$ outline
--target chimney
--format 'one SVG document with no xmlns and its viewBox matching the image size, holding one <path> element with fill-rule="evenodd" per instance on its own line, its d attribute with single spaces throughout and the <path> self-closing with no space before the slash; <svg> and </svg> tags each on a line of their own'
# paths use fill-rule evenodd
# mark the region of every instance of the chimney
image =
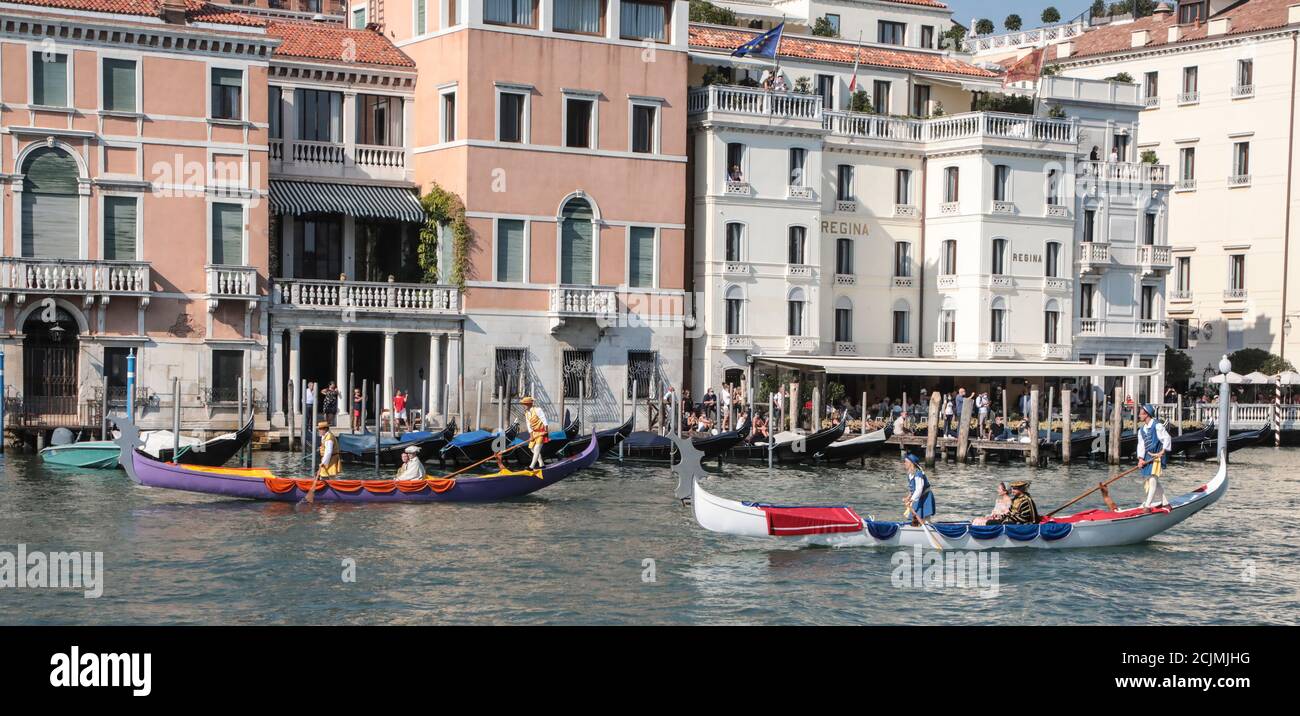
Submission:
<svg viewBox="0 0 1300 716">
<path fill-rule="evenodd" d="M 1168 27 L 1167 34 L 1167 41 L 1171 43 L 1178 42 L 1181 38 L 1181 27 L 1177 25 L 1172 25 Z"/>
<path fill-rule="evenodd" d="M 182 25 L 187 24 L 186 4 L 185 0 L 161 0 L 161 17 L 166 23 Z"/>
<path fill-rule="evenodd" d="M 1069 57 L 1073 54 L 1073 48 L 1074 44 L 1071 40 L 1057 44 L 1057 58 L 1061 59 Z"/>
<path fill-rule="evenodd" d="M 1164 2 L 1160 2 L 1153 10 L 1153 15 L 1158 17 L 1172 14 L 1173 10 L 1171 6 Z"/>
<path fill-rule="evenodd" d="M 1143 47 L 1147 45 L 1150 39 L 1150 32 L 1147 30 L 1140 30 L 1131 32 L 1131 47 Z"/>
<path fill-rule="evenodd" d="M 1300 23 L 1300 4 L 1288 6 L 1287 24 L 1293 24 Z"/>
<path fill-rule="evenodd" d="M 1209 22 L 1206 35 L 1211 36 L 1224 35 L 1231 31 L 1231 17 L 1212 18 Z"/>
</svg>

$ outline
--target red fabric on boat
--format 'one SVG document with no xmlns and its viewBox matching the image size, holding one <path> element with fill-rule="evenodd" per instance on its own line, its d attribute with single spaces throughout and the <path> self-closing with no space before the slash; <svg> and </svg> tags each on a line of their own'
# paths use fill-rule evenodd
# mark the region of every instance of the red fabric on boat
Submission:
<svg viewBox="0 0 1300 716">
<path fill-rule="evenodd" d="M 1069 516 L 1061 517 L 1043 518 L 1043 522 L 1073 523 L 1085 521 L 1093 521 L 1117 519 L 1136 516 L 1153 512 L 1159 512 L 1166 513 L 1170 511 L 1168 507 L 1144 508 L 1139 507 L 1116 512 L 1100 509 L 1090 509 Z"/>
<path fill-rule="evenodd" d="M 776 507 L 760 506 L 767 516 L 769 535 L 784 536 L 856 532 L 861 531 L 863 527 L 862 520 L 851 507 Z"/>
<path fill-rule="evenodd" d="M 339 492 L 354 493 L 364 489 L 371 494 L 385 494 L 397 491 L 404 493 L 414 493 L 429 489 L 436 493 L 443 493 L 455 486 L 455 479 L 443 478 L 430 478 L 425 480 L 398 481 L 392 480 L 320 480 L 315 483 L 317 491 L 329 488 Z M 314 480 L 308 479 L 280 478 L 273 477 L 264 479 L 267 489 L 276 494 L 286 493 L 296 488 L 307 493 L 311 488 Z"/>
</svg>

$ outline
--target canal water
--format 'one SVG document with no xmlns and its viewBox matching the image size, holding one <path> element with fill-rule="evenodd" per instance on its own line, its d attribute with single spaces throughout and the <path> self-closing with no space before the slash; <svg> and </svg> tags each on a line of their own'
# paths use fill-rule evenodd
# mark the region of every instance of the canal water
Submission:
<svg viewBox="0 0 1300 716">
<path fill-rule="evenodd" d="M 49 468 L 30 455 L 6 455 L 0 480 L 0 551 L 100 551 L 104 560 L 103 595 L 87 600 L 79 589 L 0 588 L 0 624 L 1248 624 L 1300 622 L 1300 572 L 1296 512 L 1300 496 L 1300 450 L 1254 447 L 1233 454 L 1230 489 L 1222 501 L 1144 545 L 1094 550 L 1009 550 L 998 553 L 997 595 L 977 586 L 928 589 L 896 584 L 894 551 L 784 547 L 704 532 L 673 498 L 674 481 L 666 465 L 605 462 L 525 499 L 493 505 L 294 505 L 233 500 L 134 486 L 121 471 L 77 471 Z M 768 468 L 727 464 L 705 484 L 720 496 L 786 503 L 847 503 L 880 519 L 899 519 L 906 484 L 898 460 L 883 457 L 839 468 Z M 1031 469 L 1021 465 L 945 465 L 931 470 L 940 519 L 986 514 L 994 502 L 996 481 L 1026 479 L 1043 512 L 1062 503 L 1108 475 L 1104 465 Z M 1214 463 L 1176 462 L 1166 474 L 1170 496 L 1193 490 L 1214 475 Z M 286 453 L 258 453 L 254 461 L 290 474 L 296 457 Z M 1123 507 L 1140 501 L 1138 483 L 1126 478 L 1112 492 Z M 1078 506 L 1102 506 L 1093 497 Z"/>
</svg>

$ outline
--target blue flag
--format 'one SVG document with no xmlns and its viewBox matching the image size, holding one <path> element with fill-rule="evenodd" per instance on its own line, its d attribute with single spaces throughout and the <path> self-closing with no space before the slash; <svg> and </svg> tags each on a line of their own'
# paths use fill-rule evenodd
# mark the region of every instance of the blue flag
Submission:
<svg viewBox="0 0 1300 716">
<path fill-rule="evenodd" d="M 743 44 L 730 54 L 736 57 L 744 57 L 750 55 L 769 58 L 776 58 L 784 26 L 784 21 L 775 27 Z"/>
</svg>

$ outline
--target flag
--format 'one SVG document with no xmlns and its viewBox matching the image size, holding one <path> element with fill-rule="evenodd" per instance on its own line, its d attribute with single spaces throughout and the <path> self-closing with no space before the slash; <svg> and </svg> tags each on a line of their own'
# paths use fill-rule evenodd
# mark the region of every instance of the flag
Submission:
<svg viewBox="0 0 1300 716">
<path fill-rule="evenodd" d="M 855 59 L 851 81 L 849 87 L 849 94 L 851 98 L 856 90 L 857 70 L 858 72 L 861 46 L 861 31 L 860 33 L 858 44 L 855 48 Z"/>
<path fill-rule="evenodd" d="M 750 55 L 769 58 L 776 58 L 784 26 L 784 21 L 775 27 L 743 44 L 731 53 L 734 57 L 744 57 Z"/>
</svg>

